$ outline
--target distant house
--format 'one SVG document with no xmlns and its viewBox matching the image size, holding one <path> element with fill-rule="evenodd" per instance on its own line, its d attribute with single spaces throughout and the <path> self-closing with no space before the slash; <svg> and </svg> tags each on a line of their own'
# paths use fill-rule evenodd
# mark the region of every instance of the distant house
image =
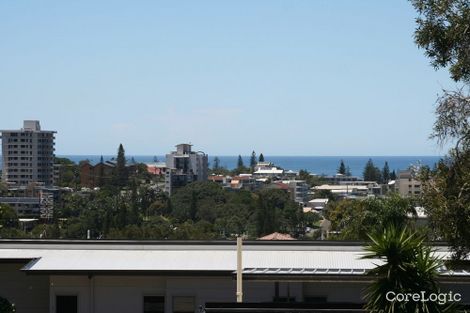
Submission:
<svg viewBox="0 0 470 313">
<path fill-rule="evenodd" d="M 257 185 L 256 181 L 251 174 L 240 174 L 240 175 L 232 177 L 232 178 L 230 182 L 230 187 L 233 189 L 240 189 L 253 190 L 255 189 Z"/>
<path fill-rule="evenodd" d="M 324 210 L 329 200 L 328 198 L 318 198 L 308 201 L 308 202 L 307 206 L 315 210 L 320 211 Z"/>
<path fill-rule="evenodd" d="M 81 162 L 80 167 L 80 183 L 82 187 L 93 188 L 102 186 L 106 183 L 109 183 L 113 176 L 113 172 L 115 167 L 115 164 L 111 162 L 101 162 L 95 165 L 90 164 L 87 160 L 86 162 Z"/>
<path fill-rule="evenodd" d="M 285 234 L 277 232 L 274 232 L 274 233 L 258 238 L 258 240 L 297 240 L 294 238 L 289 234 Z"/>
<path fill-rule="evenodd" d="M 167 168 L 166 163 L 164 162 L 156 162 L 158 163 L 150 164 L 146 164 L 148 173 L 155 176 L 164 176 L 166 172 Z"/>
<path fill-rule="evenodd" d="M 231 182 L 232 178 L 231 176 L 217 175 L 210 175 L 209 177 L 208 175 L 208 180 L 212 182 L 214 182 L 222 186 L 225 186 Z"/>
<path fill-rule="evenodd" d="M 338 173 L 338 174 L 330 176 L 322 176 L 321 178 L 328 184 L 334 185 L 337 184 L 344 184 L 344 183 L 348 184 L 352 182 L 359 181 L 360 179 L 359 177 L 355 176 L 349 176 L 341 174 Z"/>
<path fill-rule="evenodd" d="M 284 171 L 285 170 L 279 169 L 276 167 L 270 167 L 272 168 L 268 168 L 260 169 L 256 170 L 253 174 L 256 176 L 265 177 L 279 177 L 283 175 Z"/>
<path fill-rule="evenodd" d="M 269 189 L 278 189 L 282 190 L 289 191 L 289 185 L 280 181 L 276 181 L 274 182 L 273 182 L 266 187 Z"/>
<path fill-rule="evenodd" d="M 255 171 L 261 170 L 264 169 L 269 169 L 273 167 L 273 163 L 269 162 L 258 162 L 255 167 L 254 170 Z"/>
<path fill-rule="evenodd" d="M 332 185 L 324 184 L 326 185 L 316 186 L 311 189 L 315 192 L 324 191 L 329 191 L 334 195 L 341 198 L 367 197 L 369 193 L 369 189 L 367 186 L 357 185 Z"/>
<path fill-rule="evenodd" d="M 408 213 L 408 217 L 415 220 L 417 226 L 425 226 L 429 223 L 429 219 L 426 210 L 422 207 L 414 207 L 416 214 Z"/>
</svg>

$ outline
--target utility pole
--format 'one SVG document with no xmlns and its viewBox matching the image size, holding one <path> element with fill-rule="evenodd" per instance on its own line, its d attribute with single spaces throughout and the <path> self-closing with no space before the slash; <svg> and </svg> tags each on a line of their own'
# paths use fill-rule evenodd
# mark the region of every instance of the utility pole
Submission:
<svg viewBox="0 0 470 313">
<path fill-rule="evenodd" d="M 243 296 L 242 275 L 242 237 L 237 237 L 237 280 L 236 278 L 237 286 L 236 296 L 237 298 L 237 303 L 242 303 L 243 301 Z"/>
</svg>

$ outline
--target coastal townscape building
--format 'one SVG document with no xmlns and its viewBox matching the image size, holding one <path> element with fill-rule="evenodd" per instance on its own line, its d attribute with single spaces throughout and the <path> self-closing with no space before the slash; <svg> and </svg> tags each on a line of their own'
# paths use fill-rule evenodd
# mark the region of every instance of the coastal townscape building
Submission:
<svg viewBox="0 0 470 313">
<path fill-rule="evenodd" d="M 2 181 L 8 188 L 9 196 L 4 196 L 0 197 L 0 204 L 4 204 L 8 205 L 21 217 L 42 217 L 47 218 L 52 216 L 54 198 L 57 194 L 57 188 L 54 187 L 54 182 L 57 176 L 58 168 L 54 165 L 55 153 L 54 143 L 56 131 L 41 130 L 40 122 L 36 120 L 25 120 L 23 124 L 23 128 L 18 130 L 1 130 L 2 148 Z"/>
<path fill-rule="evenodd" d="M 421 194 L 421 183 L 417 177 L 416 172 L 412 169 L 407 169 L 409 170 L 399 171 L 397 179 L 395 183 L 396 187 L 395 187 L 400 195 L 405 197 L 418 196 Z"/>
<path fill-rule="evenodd" d="M 371 277 L 366 274 L 382 261 L 375 259 L 360 259 L 365 254 L 361 242 L 339 242 L 283 240 L 274 240 L 280 235 L 272 234 L 265 240 L 245 242 L 240 250 L 241 260 L 238 264 L 236 246 L 233 241 L 210 242 L 170 241 L 150 242 L 114 241 L 36 241 L 0 240 L 0 288 L 3 297 L 15 304 L 17 313 L 116 313 L 133 313 L 226 312 L 231 308 L 231 312 L 266 312 L 276 306 L 276 312 L 292 312 L 292 308 L 308 309 L 312 312 L 363 312 L 365 287 L 370 283 Z M 462 294 L 461 304 L 470 304 L 470 274 L 465 271 L 452 271 L 442 268 L 439 272 L 439 281 L 443 290 Z M 451 255 L 446 246 L 436 246 L 434 254 L 447 260 Z M 241 269 L 242 303 L 237 303 L 237 268 Z M 282 303 L 288 303 L 283 311 Z"/>
<path fill-rule="evenodd" d="M 41 130 L 40 122 L 36 120 L 25 120 L 22 129 L 16 130 L 0 130 L 2 142 L 2 159 L 3 165 L 2 180 L 9 185 L 22 186 L 32 183 L 42 184 L 46 186 L 51 186 L 54 182 L 54 140 L 56 131 Z"/>
<path fill-rule="evenodd" d="M 115 164 L 111 162 L 107 161 L 108 162 L 100 162 L 94 166 L 89 162 L 83 162 L 80 166 L 80 183 L 82 187 L 92 188 L 99 187 L 110 181 L 112 179 L 115 166 Z"/>
<path fill-rule="evenodd" d="M 207 181 L 208 177 L 208 155 L 200 151 L 192 151 L 192 144 L 177 144 L 176 150 L 166 155 L 165 189 L 168 194 L 171 194 L 174 190 L 194 181 Z"/>
</svg>

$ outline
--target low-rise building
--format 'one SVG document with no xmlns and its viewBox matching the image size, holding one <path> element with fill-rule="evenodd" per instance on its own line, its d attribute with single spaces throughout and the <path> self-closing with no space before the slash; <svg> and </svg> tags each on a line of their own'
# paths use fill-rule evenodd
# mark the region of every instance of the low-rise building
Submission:
<svg viewBox="0 0 470 313">
<path fill-rule="evenodd" d="M 166 163 L 164 162 L 156 162 L 158 163 L 150 164 L 146 164 L 148 173 L 155 176 L 165 176 L 167 169 Z"/>
<path fill-rule="evenodd" d="M 240 174 L 232 177 L 230 183 L 230 188 L 235 189 L 243 189 L 252 191 L 256 189 L 257 187 L 257 183 L 255 178 L 250 174 Z"/>
<path fill-rule="evenodd" d="M 285 180 L 281 182 L 285 184 L 289 187 L 288 188 L 292 200 L 300 204 L 304 204 L 306 203 L 308 199 L 309 185 L 303 180 Z"/>
<path fill-rule="evenodd" d="M 399 173 L 396 181 L 395 182 L 395 187 L 398 192 L 401 196 L 407 197 L 418 196 L 422 193 L 422 185 L 420 180 L 418 179 L 417 174 L 414 170 L 410 169 L 409 170 L 401 171 Z"/>
<path fill-rule="evenodd" d="M 324 185 L 312 187 L 314 193 L 322 191 L 329 191 L 334 195 L 340 198 L 348 198 L 367 197 L 369 193 L 369 189 L 367 186 L 357 185 L 330 185 L 326 184 Z"/>
<path fill-rule="evenodd" d="M 309 201 L 308 202 L 306 206 L 318 211 L 323 211 L 328 203 L 329 199 L 327 198 L 316 198 Z"/>
<path fill-rule="evenodd" d="M 280 169 L 276 167 L 273 167 L 269 168 L 265 168 L 256 170 L 253 174 L 254 175 L 260 177 L 282 177 L 284 170 Z"/>
<path fill-rule="evenodd" d="M 16 212 L 19 217 L 34 217 L 51 218 L 53 214 L 54 205 L 55 191 L 39 190 L 29 196 L 14 196 L 0 197 L 0 203 L 8 205 Z"/>
<path fill-rule="evenodd" d="M 322 180 L 323 180 L 328 184 L 333 185 L 346 184 L 350 184 L 351 182 L 355 182 L 361 180 L 359 177 L 355 176 L 349 176 L 341 174 L 337 173 L 339 174 L 337 174 L 330 176 L 321 176 Z"/>
<path fill-rule="evenodd" d="M 82 187 L 91 188 L 100 187 L 108 183 L 112 182 L 115 167 L 115 163 L 109 161 L 103 162 L 93 165 L 87 161 L 85 161 L 80 163 L 80 183 Z"/>
<path fill-rule="evenodd" d="M 242 304 L 237 304 L 237 253 L 235 241 L 206 242 L 176 241 L 90 241 L 1 240 L 0 245 L 0 295 L 16 305 L 16 313 L 59 313 L 63 312 L 92 313 L 125 313 L 142 312 L 146 313 L 211 312 L 315 312 L 364 312 L 364 291 L 374 279 L 369 272 L 383 261 L 378 259 L 363 259 L 364 249 L 360 242 L 275 240 L 244 242 L 241 250 Z M 440 267 L 438 279 L 441 290 L 461 294 L 461 304 L 470 304 L 470 273 L 459 270 L 450 271 Z M 432 254 L 445 260 L 450 259 L 451 253 L 445 245 L 435 245 Z"/>
<path fill-rule="evenodd" d="M 41 199 L 38 197 L 0 197 L 0 203 L 8 205 L 13 209 L 14 209 L 18 216 L 39 216 L 41 211 Z"/>
<path fill-rule="evenodd" d="M 208 176 L 208 178 L 209 181 L 214 182 L 224 187 L 230 185 L 232 178 L 231 176 L 219 175 L 212 175 Z"/>
</svg>

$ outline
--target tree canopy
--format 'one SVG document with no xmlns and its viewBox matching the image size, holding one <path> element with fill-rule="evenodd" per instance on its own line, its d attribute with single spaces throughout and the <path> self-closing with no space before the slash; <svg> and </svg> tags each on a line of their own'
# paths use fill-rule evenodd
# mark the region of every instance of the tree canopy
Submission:
<svg viewBox="0 0 470 313">
<path fill-rule="evenodd" d="M 415 199 L 403 198 L 396 194 L 393 194 L 385 198 L 371 198 L 359 200 L 349 199 L 338 201 L 330 201 L 327 206 L 325 217 L 332 223 L 332 229 L 338 232 L 338 238 L 346 240 L 367 240 L 368 234 L 379 231 L 392 226 L 402 228 L 412 223 L 412 220 L 408 217 L 416 214 L 414 207 L 415 205 Z"/>
<path fill-rule="evenodd" d="M 365 166 L 365 167 L 363 171 L 363 177 L 365 181 L 373 181 L 382 182 L 382 174 L 379 168 L 375 166 L 372 160 L 373 159 L 369 159 Z"/>
<path fill-rule="evenodd" d="M 126 166 L 126 161 L 125 152 L 124 148 L 122 144 L 120 144 L 118 150 L 116 161 L 115 174 L 116 185 L 121 186 L 121 187 L 126 186 L 126 185 L 128 181 L 128 174 Z"/>
<path fill-rule="evenodd" d="M 468 0 L 410 0 L 420 16 L 416 19 L 417 27 L 415 33 L 415 41 L 418 46 L 425 50 L 425 55 L 431 59 L 431 64 L 436 68 L 443 68 L 448 67 L 452 78 L 456 81 L 464 81 L 470 84 L 470 5 Z"/>
<path fill-rule="evenodd" d="M 452 143 L 453 147 L 434 169 L 423 168 L 420 178 L 423 182 L 423 203 L 430 218 L 435 239 L 446 239 L 451 245 L 456 259 L 465 258 L 470 252 L 470 232 L 467 225 L 470 219 L 470 96 L 463 87 L 456 91 L 445 91 L 437 100 L 436 117 L 431 138 L 437 139 L 438 144 Z M 419 47 L 424 49 L 432 64 L 436 68 L 448 67 L 452 78 L 456 81 L 462 82 L 468 88 L 470 83 L 470 4 L 467 0 L 411 0 L 419 15 L 416 21 L 415 41 Z"/>
<path fill-rule="evenodd" d="M 338 173 L 339 174 L 346 175 L 346 167 L 343 160 L 342 161 L 341 159 L 340 164 L 337 171 Z"/>
</svg>

